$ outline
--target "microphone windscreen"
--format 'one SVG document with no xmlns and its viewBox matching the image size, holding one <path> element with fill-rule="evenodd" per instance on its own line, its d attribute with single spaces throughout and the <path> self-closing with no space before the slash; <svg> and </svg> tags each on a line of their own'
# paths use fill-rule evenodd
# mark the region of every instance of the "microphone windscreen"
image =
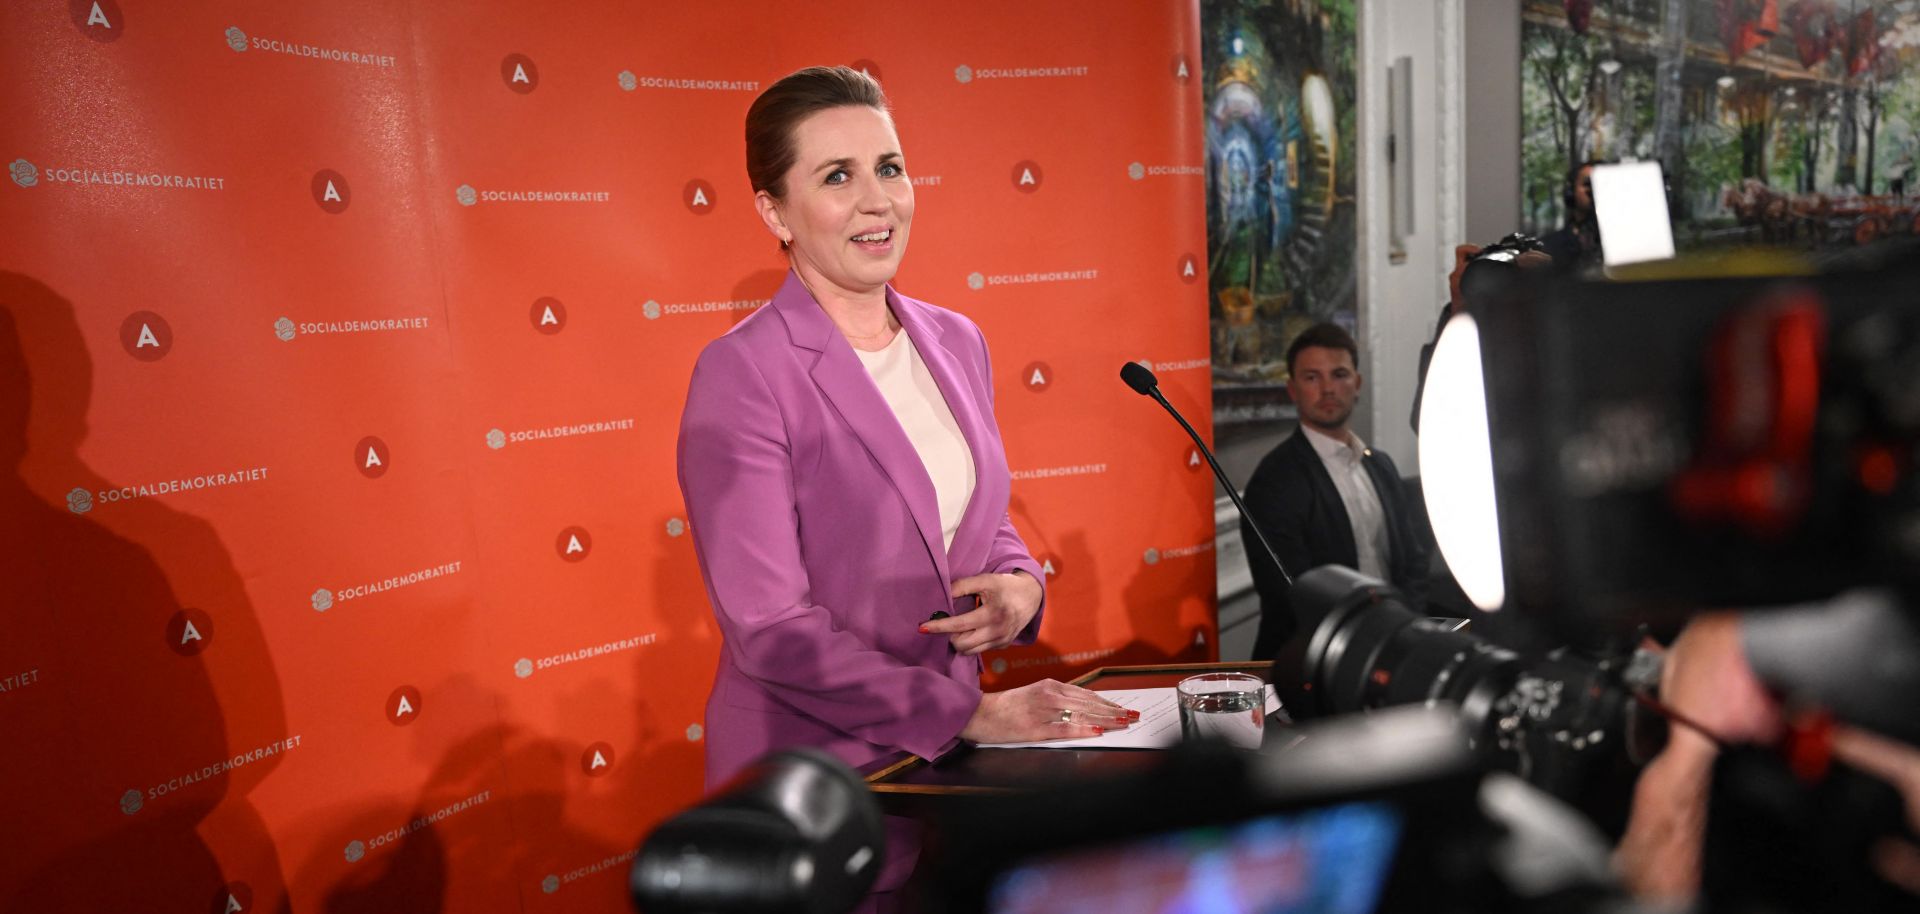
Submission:
<svg viewBox="0 0 1920 914">
<path fill-rule="evenodd" d="M 1137 393 L 1144 395 L 1150 395 L 1151 391 L 1157 387 L 1157 378 L 1151 370 L 1139 363 L 1131 361 L 1123 364 L 1120 373 L 1122 379 Z"/>
</svg>

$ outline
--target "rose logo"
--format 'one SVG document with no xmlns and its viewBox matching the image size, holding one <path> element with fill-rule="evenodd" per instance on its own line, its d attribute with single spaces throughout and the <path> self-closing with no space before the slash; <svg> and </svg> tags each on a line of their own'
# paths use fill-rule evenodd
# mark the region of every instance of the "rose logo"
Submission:
<svg viewBox="0 0 1920 914">
<path fill-rule="evenodd" d="M 276 320 L 274 327 L 276 337 L 283 341 L 290 341 L 294 339 L 296 334 L 295 324 L 288 318 L 283 316 Z"/>
<path fill-rule="evenodd" d="M 478 201 L 477 192 L 472 186 L 463 184 L 456 191 L 456 198 L 459 203 L 464 206 L 474 206 Z"/>
<path fill-rule="evenodd" d="M 236 52 L 245 52 L 248 48 L 248 35 L 236 27 L 229 27 L 225 32 L 226 42 L 231 49 Z"/>
<path fill-rule="evenodd" d="M 66 499 L 70 512 L 77 514 L 84 514 L 91 510 L 93 506 L 92 494 L 87 489 L 75 487 L 67 494 Z"/>
<path fill-rule="evenodd" d="M 38 168 L 23 158 L 14 160 L 8 167 L 12 178 L 16 184 L 22 187 L 32 187 L 37 185 L 39 177 Z"/>
</svg>

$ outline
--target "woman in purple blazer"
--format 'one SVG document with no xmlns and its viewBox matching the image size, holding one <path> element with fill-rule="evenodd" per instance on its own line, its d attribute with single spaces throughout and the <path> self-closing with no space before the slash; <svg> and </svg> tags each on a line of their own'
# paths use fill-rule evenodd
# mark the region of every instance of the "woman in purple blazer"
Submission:
<svg viewBox="0 0 1920 914">
<path fill-rule="evenodd" d="M 860 72 L 840 67 L 800 70 L 769 87 L 751 106 L 746 123 L 748 169 L 760 215 L 791 261 L 792 271 L 772 301 L 705 348 L 693 372 L 679 436 L 678 471 L 702 572 L 724 642 L 706 713 L 707 783 L 716 786 L 765 753 L 796 745 L 820 746 L 855 767 L 902 750 L 932 760 L 964 741 L 997 742 L 1087 736 L 1129 723 L 1129 712 L 1086 690 L 1050 680 L 986 695 L 979 686 L 981 652 L 1035 639 L 1043 596 L 1041 573 L 1006 514 L 1010 479 L 995 418 L 987 348 L 978 327 L 959 314 L 901 295 L 889 285 L 907 248 L 915 196 L 879 84 Z M 875 892 L 896 889 L 912 869 L 915 845 L 909 823 L 890 819 L 889 858 Z"/>
</svg>

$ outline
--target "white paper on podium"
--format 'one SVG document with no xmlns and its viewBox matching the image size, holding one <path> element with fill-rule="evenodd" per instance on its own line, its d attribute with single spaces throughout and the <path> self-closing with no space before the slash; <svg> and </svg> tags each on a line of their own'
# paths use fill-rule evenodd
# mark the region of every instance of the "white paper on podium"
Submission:
<svg viewBox="0 0 1920 914">
<path fill-rule="evenodd" d="M 1108 731 L 1096 737 L 995 744 L 979 743 L 979 748 L 1050 748 L 1165 749 L 1177 745 L 1182 739 L 1176 690 L 1169 688 L 1099 691 L 1101 696 L 1126 708 L 1140 712 L 1141 718 L 1128 728 Z M 1270 716 L 1282 707 L 1271 684 L 1265 687 L 1265 711 Z"/>
</svg>

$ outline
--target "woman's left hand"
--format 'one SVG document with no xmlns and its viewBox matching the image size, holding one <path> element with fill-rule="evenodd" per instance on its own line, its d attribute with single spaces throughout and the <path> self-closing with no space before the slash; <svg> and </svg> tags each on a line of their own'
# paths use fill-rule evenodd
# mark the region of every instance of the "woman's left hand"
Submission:
<svg viewBox="0 0 1920 914">
<path fill-rule="evenodd" d="M 955 581 L 950 596 L 957 598 L 968 595 L 977 595 L 980 604 L 972 611 L 926 622 L 920 628 L 921 633 L 950 635 L 954 650 L 963 655 L 974 655 L 1010 644 L 1038 611 L 1044 591 L 1039 582 L 1024 573 L 996 574 L 990 573 L 971 576 Z"/>
</svg>

